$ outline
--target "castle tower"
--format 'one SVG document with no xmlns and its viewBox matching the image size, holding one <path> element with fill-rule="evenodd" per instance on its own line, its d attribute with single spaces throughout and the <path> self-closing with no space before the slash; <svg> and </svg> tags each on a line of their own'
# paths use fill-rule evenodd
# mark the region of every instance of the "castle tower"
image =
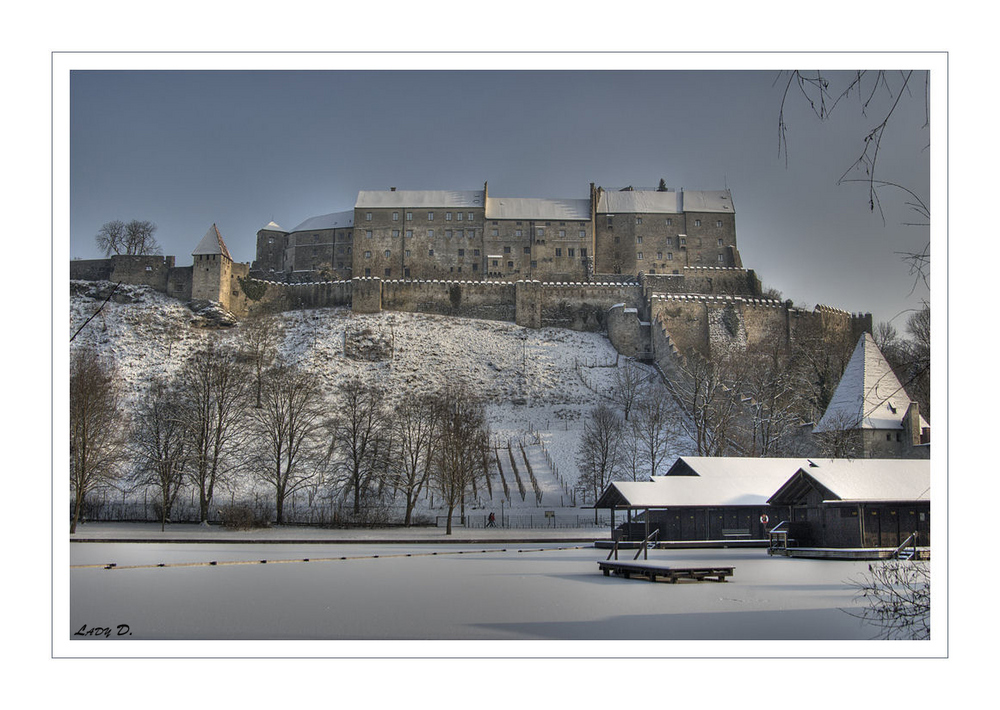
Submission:
<svg viewBox="0 0 1000 710">
<path fill-rule="evenodd" d="M 233 260 L 216 225 L 213 224 L 193 252 L 192 300 L 206 300 L 218 303 L 224 307 L 229 308 L 229 288 L 232 277 Z"/>
</svg>

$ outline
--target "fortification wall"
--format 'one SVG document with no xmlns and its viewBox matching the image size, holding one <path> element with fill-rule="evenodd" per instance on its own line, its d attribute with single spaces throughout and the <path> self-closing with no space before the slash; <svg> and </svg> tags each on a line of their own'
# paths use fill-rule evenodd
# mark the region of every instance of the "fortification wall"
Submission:
<svg viewBox="0 0 1000 710">
<path fill-rule="evenodd" d="M 514 321 L 516 316 L 516 288 L 513 282 L 485 281 L 466 281 L 436 280 L 428 281 L 392 280 L 381 282 L 381 308 L 388 310 L 427 313 L 491 320 Z"/>
<path fill-rule="evenodd" d="M 607 327 L 607 312 L 615 304 L 622 303 L 631 308 L 639 308 L 643 305 L 642 287 L 637 283 L 627 283 L 545 283 L 531 282 L 538 284 L 536 288 L 529 290 L 525 293 L 537 299 L 537 305 L 525 302 L 525 306 L 531 308 L 532 316 L 537 315 L 539 325 L 534 327 L 558 327 L 581 331 L 600 332 Z"/>
<path fill-rule="evenodd" d="M 621 303 L 612 306 L 607 312 L 607 337 L 617 352 L 627 357 L 636 357 L 645 352 L 647 345 L 644 341 L 638 310 Z"/>
<path fill-rule="evenodd" d="M 265 306 L 278 310 L 293 310 L 297 309 L 348 306 L 352 304 L 352 281 L 344 281 L 301 283 L 292 283 L 252 280 L 242 290 L 249 290 L 256 299 L 245 295 L 248 309 Z"/>
<path fill-rule="evenodd" d="M 111 259 L 97 259 L 93 260 L 70 260 L 70 279 L 74 280 L 95 281 L 106 280 L 110 281 L 113 268 Z"/>
<path fill-rule="evenodd" d="M 682 268 L 678 274 L 642 274 L 641 281 L 647 296 L 657 293 L 680 294 L 737 295 L 755 299 L 761 295 L 760 281 L 752 270 L 732 267 L 689 266 Z"/>
</svg>

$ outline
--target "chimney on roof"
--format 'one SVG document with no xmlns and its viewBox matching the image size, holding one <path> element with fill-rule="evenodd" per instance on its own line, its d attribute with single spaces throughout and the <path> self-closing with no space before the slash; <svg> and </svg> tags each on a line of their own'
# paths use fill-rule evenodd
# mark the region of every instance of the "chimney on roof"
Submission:
<svg viewBox="0 0 1000 710">
<path fill-rule="evenodd" d="M 390 187 L 390 191 L 396 191 L 396 187 L 392 186 L 394 187 Z"/>
</svg>

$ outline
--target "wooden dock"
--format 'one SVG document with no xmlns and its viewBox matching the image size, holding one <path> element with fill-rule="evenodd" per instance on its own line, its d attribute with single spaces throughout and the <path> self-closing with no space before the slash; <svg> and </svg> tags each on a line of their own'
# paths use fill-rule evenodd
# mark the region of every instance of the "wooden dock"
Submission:
<svg viewBox="0 0 1000 710">
<path fill-rule="evenodd" d="M 718 582 L 725 582 L 727 577 L 732 576 L 734 572 L 734 567 L 708 567 L 686 568 L 671 567 L 648 562 L 632 561 L 607 560 L 597 562 L 606 577 L 613 573 L 622 576 L 627 579 L 633 576 L 641 577 L 653 582 L 662 579 L 674 584 L 680 579 L 689 579 L 697 581 L 702 581 L 706 579 L 713 579 Z"/>
</svg>

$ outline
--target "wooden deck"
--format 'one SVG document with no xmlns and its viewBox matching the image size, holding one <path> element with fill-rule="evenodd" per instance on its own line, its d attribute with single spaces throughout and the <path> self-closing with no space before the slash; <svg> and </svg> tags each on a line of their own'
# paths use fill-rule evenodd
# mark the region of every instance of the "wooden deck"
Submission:
<svg viewBox="0 0 1000 710">
<path fill-rule="evenodd" d="M 683 568 L 671 567 L 648 562 L 608 560 L 597 562 L 606 577 L 612 573 L 629 578 L 635 576 L 647 579 L 652 582 L 662 579 L 674 584 L 680 579 L 689 579 L 697 581 L 702 581 L 706 579 L 713 579 L 718 582 L 725 582 L 727 577 L 732 576 L 734 572 L 734 567 L 711 567 Z"/>
</svg>

